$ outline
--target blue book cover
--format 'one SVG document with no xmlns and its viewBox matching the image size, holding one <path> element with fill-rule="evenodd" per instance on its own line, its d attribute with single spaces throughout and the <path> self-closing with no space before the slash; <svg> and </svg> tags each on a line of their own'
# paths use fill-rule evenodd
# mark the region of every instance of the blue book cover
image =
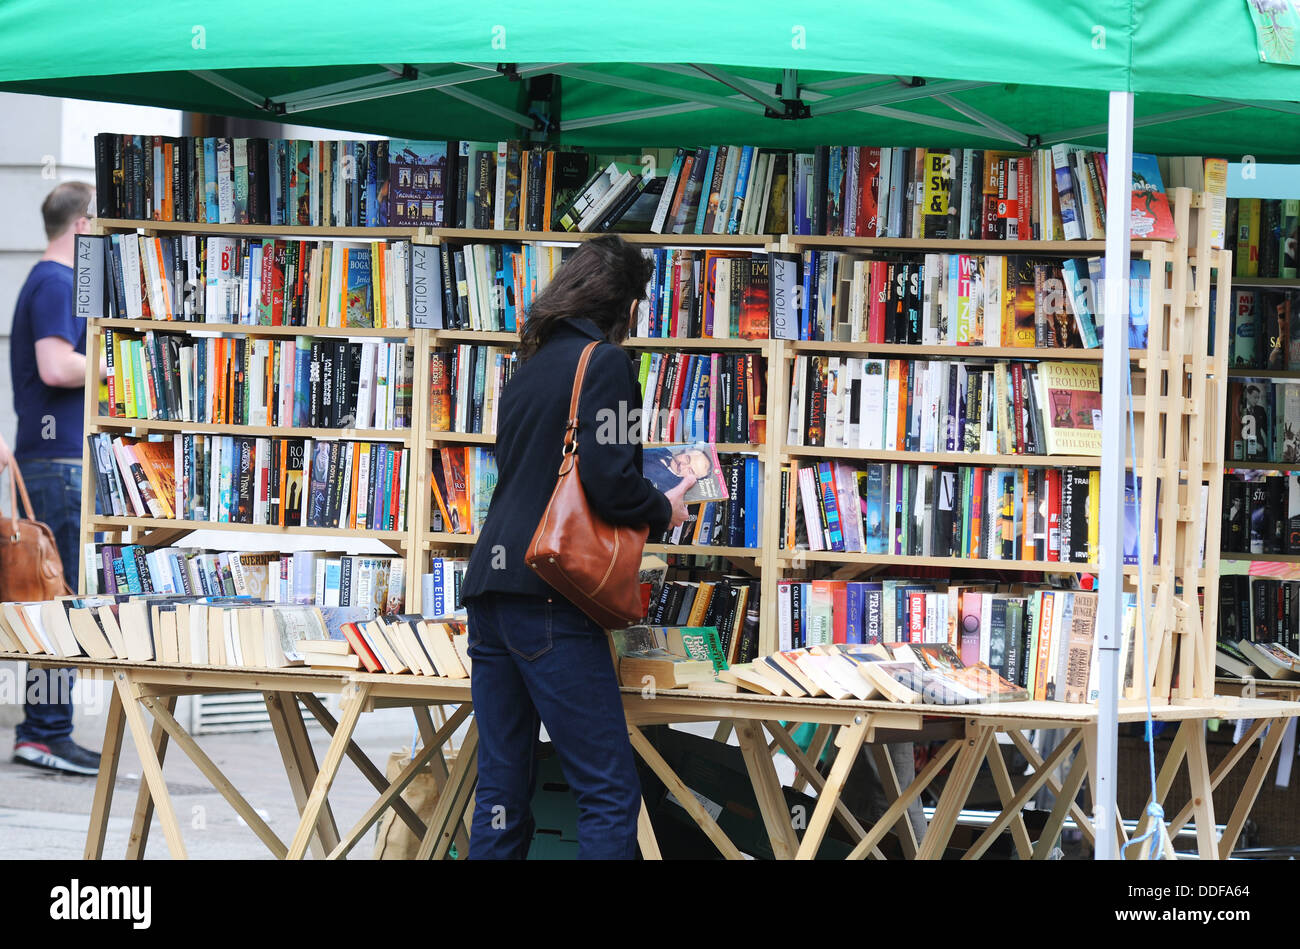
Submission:
<svg viewBox="0 0 1300 949">
<path fill-rule="evenodd" d="M 804 264 L 799 311 L 799 340 L 812 340 L 812 308 L 813 290 L 819 255 L 817 251 L 810 251 Z"/>
<path fill-rule="evenodd" d="M 502 294 L 505 332 L 513 332 L 517 331 L 516 318 L 516 303 L 514 289 L 514 264 L 516 252 L 510 249 L 502 248 L 502 268 L 497 275 L 503 289 Z"/>
<path fill-rule="evenodd" d="M 705 441 L 709 440 L 710 394 L 711 360 L 710 355 L 700 355 L 695 357 L 700 365 L 698 390 L 694 406 L 694 422 L 695 440 Z"/>
<path fill-rule="evenodd" d="M 1095 348 L 1100 345 L 1086 286 L 1081 278 L 1078 263 L 1075 259 L 1067 258 L 1062 261 L 1062 268 L 1071 305 L 1080 333 L 1084 348 Z"/>
<path fill-rule="evenodd" d="M 860 644 L 864 642 L 863 614 L 864 616 L 865 582 L 847 582 L 846 587 L 846 644 Z"/>
<path fill-rule="evenodd" d="M 870 554 L 887 554 L 886 529 L 884 518 L 884 465 L 870 465 L 866 472 L 866 489 L 865 496 L 866 512 L 865 523 L 866 533 L 865 544 L 866 552 Z"/>
<path fill-rule="evenodd" d="M 392 225 L 443 226 L 446 219 L 444 202 L 447 159 L 447 143 L 443 141 L 421 141 L 394 139 L 388 143 L 388 179 L 387 222 Z"/>
<path fill-rule="evenodd" d="M 754 146 L 743 146 L 740 164 L 738 168 L 735 191 L 729 203 L 730 211 L 727 227 L 727 234 L 739 234 L 739 229 L 754 151 Z"/>
<path fill-rule="evenodd" d="M 282 154 L 278 140 L 273 138 L 266 141 L 267 167 L 267 180 L 269 215 L 269 223 L 274 225 L 283 224 L 284 203 L 282 169 L 281 162 Z"/>
<path fill-rule="evenodd" d="M 206 223 L 217 223 L 219 219 L 219 213 L 217 191 L 217 167 L 215 139 L 211 137 L 202 138 L 204 168 L 204 194 L 206 218 Z"/>
<path fill-rule="evenodd" d="M 341 561 L 337 559 L 330 559 L 325 561 L 325 596 L 327 600 L 335 601 L 341 592 Z"/>
<path fill-rule="evenodd" d="M 845 545 L 837 494 L 835 488 L 833 469 L 830 463 L 820 462 L 817 466 L 818 483 L 825 515 L 825 530 L 828 549 L 832 551 L 844 551 Z"/>
<path fill-rule="evenodd" d="M 311 357 L 311 337 L 296 337 L 294 358 L 294 387 L 292 404 L 293 426 L 298 427 L 307 427 L 310 419 L 309 406 Z"/>
<path fill-rule="evenodd" d="M 310 478 L 307 494 L 307 526 L 321 527 L 326 525 L 326 507 L 330 452 L 330 443 L 326 441 L 316 441 L 312 446 Z"/>
<path fill-rule="evenodd" d="M 701 357 L 688 354 L 689 366 L 689 382 L 680 407 L 681 423 L 679 438 L 684 441 L 694 442 L 707 439 L 707 433 L 701 434 L 698 429 L 696 409 L 700 395 L 701 375 Z"/>
<path fill-rule="evenodd" d="M 701 195 L 693 230 L 695 234 L 703 234 L 704 224 L 708 209 L 711 185 L 719 152 L 719 146 L 715 145 L 710 147 L 706 168 L 702 181 Z"/>
<path fill-rule="evenodd" d="M 378 443 L 372 447 L 372 452 L 376 453 L 375 469 L 376 473 L 372 488 L 372 502 L 370 506 L 373 516 L 368 518 L 374 530 L 385 530 L 386 502 L 388 495 L 385 482 L 387 475 L 389 451 L 389 446 L 384 443 Z"/>
<path fill-rule="evenodd" d="M 1137 259 L 1131 261 L 1130 283 L 1129 346 L 1135 349 L 1146 349 L 1148 337 L 1151 270 L 1150 261 Z"/>
<path fill-rule="evenodd" d="M 754 456 L 745 456 L 744 461 L 744 547 L 756 549 L 759 545 L 759 514 L 761 502 L 760 497 L 759 459 Z"/>
<path fill-rule="evenodd" d="M 143 594 L 143 588 L 139 574 L 135 556 L 136 545 L 129 545 L 122 548 L 122 562 L 127 582 L 127 592 L 131 594 Z"/>
</svg>

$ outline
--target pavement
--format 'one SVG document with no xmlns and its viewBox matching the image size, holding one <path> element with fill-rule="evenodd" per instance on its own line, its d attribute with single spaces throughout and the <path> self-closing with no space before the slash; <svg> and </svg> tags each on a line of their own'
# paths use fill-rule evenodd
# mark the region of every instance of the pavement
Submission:
<svg viewBox="0 0 1300 949">
<path fill-rule="evenodd" d="M 96 779 L 56 774 L 13 763 L 8 756 L 13 743 L 13 727 L 0 727 L 0 859 L 82 859 Z M 271 854 L 184 754 L 172 743 L 164 762 L 164 774 L 191 859 L 271 859 Z M 200 735 L 196 741 L 282 840 L 288 843 L 296 828 L 298 816 L 274 737 L 268 726 L 266 731 Z M 141 778 L 140 762 L 128 734 L 118 771 L 104 850 L 106 859 L 124 856 Z M 355 739 L 382 771 L 391 752 L 410 744 L 415 722 L 409 710 L 388 708 L 361 717 Z M 329 797 L 340 832 L 354 825 L 376 798 L 376 791 L 349 760 L 344 761 Z M 77 715 L 74 740 L 97 751 L 103 736 L 103 715 Z M 170 858 L 159 821 L 154 817 L 145 858 Z M 328 747 L 328 734 L 309 720 L 308 729 L 319 762 Z M 372 859 L 374 830 L 348 859 Z"/>
</svg>

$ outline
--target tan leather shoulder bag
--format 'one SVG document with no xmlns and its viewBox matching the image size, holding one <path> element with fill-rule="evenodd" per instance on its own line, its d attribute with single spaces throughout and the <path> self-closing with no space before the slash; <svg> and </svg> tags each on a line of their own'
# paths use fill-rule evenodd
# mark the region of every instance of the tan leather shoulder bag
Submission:
<svg viewBox="0 0 1300 949">
<path fill-rule="evenodd" d="M 72 593 L 65 580 L 60 555 L 51 531 L 47 525 L 35 519 L 28 494 L 16 461 L 11 461 L 8 467 L 10 513 L 8 519 L 0 518 L 0 601 L 41 601 Z M 19 518 L 18 501 L 20 496 L 26 518 Z"/>
<path fill-rule="evenodd" d="M 598 342 L 586 345 L 579 360 L 572 391 L 558 481 L 526 553 L 525 561 L 549 584 L 605 629 L 622 628 L 643 617 L 638 578 L 639 566 L 649 531 L 647 525 L 634 527 L 609 524 L 591 509 L 580 479 L 577 436 L 579 397 L 590 357 Z"/>
</svg>

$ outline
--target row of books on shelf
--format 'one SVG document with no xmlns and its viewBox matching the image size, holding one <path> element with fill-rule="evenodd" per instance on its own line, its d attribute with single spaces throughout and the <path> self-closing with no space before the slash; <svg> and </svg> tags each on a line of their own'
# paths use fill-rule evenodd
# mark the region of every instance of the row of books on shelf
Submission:
<svg viewBox="0 0 1300 949">
<path fill-rule="evenodd" d="M 685 496 L 687 516 L 683 523 L 650 541 L 664 544 L 758 548 L 762 529 L 762 463 L 756 455 L 713 451 L 711 446 L 700 443 L 692 446 L 657 447 L 645 450 L 644 470 L 660 490 L 668 490 L 681 479 L 671 464 L 674 457 L 685 454 L 699 462 L 692 470 L 704 473 Z M 717 457 L 710 473 L 705 466 L 709 457 Z"/>
<path fill-rule="evenodd" d="M 1300 318 L 1293 320 L 1298 292 L 1287 290 L 1234 289 L 1229 364 L 1232 368 L 1290 371 L 1300 370 Z"/>
<path fill-rule="evenodd" d="M 1228 415 L 1226 428 L 1225 461 L 1272 463 L 1300 462 L 1300 383 L 1282 383 L 1263 378 L 1231 379 L 1228 384 Z"/>
<path fill-rule="evenodd" d="M 657 558 L 645 558 L 642 565 L 642 576 L 649 579 L 650 587 L 646 619 L 654 627 L 712 628 L 717 636 L 719 657 L 727 663 L 747 662 L 757 656 L 760 592 L 758 579 L 744 576 L 708 574 L 709 579 L 666 579 L 667 564 Z"/>
<path fill-rule="evenodd" d="M 1284 680 L 1300 679 L 1300 654 L 1276 641 L 1255 641 L 1245 638 L 1234 641 L 1227 638 L 1221 638 L 1216 641 L 1215 660 L 1218 672 L 1233 678 L 1253 679 L 1263 676 L 1271 679 Z"/>
<path fill-rule="evenodd" d="M 1257 643 L 1275 643 L 1292 650 L 1300 649 L 1300 581 L 1267 576 L 1233 574 L 1219 577 L 1218 624 L 1218 637 L 1234 643 L 1244 640 Z"/>
<path fill-rule="evenodd" d="M 1300 473 L 1269 474 L 1253 473 L 1229 473 L 1224 475 L 1221 538 L 1221 551 L 1233 553 L 1300 555 Z"/>
<path fill-rule="evenodd" d="M 404 531 L 407 517 L 406 492 L 411 450 L 381 442 L 179 434 L 158 441 L 98 434 L 87 435 L 95 471 L 96 513 L 101 516 L 159 518 L 201 522 L 371 530 Z"/>
<path fill-rule="evenodd" d="M 453 178 L 458 162 L 448 160 L 448 143 L 401 140 L 327 141 L 234 137 L 167 137 L 99 133 L 95 138 L 98 216 L 165 221 L 187 221 L 196 223 L 349 226 L 443 226 L 444 197 L 458 191 Z"/>
<path fill-rule="evenodd" d="M 79 284 L 78 315 L 140 320 L 245 324 L 264 326 L 313 326 L 404 329 L 432 324 L 428 308 L 433 283 L 438 280 L 436 249 L 402 240 L 366 242 L 328 240 L 254 239 L 213 235 L 113 235 L 77 235 L 75 254 Z"/>
<path fill-rule="evenodd" d="M 405 600 L 405 560 L 389 556 L 331 554 L 315 550 L 286 552 L 215 551 L 181 547 L 150 548 L 137 544 L 88 543 L 85 552 L 87 594 L 178 595 L 212 597 L 250 597 L 276 603 L 312 603 L 324 606 L 370 605 L 383 614 L 400 612 Z"/>
<path fill-rule="evenodd" d="M 946 360 L 890 360 L 800 353 L 793 361 L 787 440 L 788 445 L 890 451 L 1044 455 L 1053 454 L 1101 456 L 1101 391 L 1099 367 L 1085 363 L 999 361 L 984 365 Z"/>
<path fill-rule="evenodd" d="M 428 619 L 422 616 L 401 614 L 340 624 L 338 638 L 311 645 L 303 651 L 304 664 L 318 669 L 337 670 L 360 670 L 373 673 L 404 674 L 451 679 L 468 679 L 472 665 L 468 650 L 467 626 L 462 621 L 450 618 Z"/>
<path fill-rule="evenodd" d="M 640 437 L 645 442 L 705 441 L 760 444 L 766 440 L 766 360 L 757 353 L 713 353 L 643 352 L 639 357 L 638 372 L 643 402 L 640 417 Z"/>
<path fill-rule="evenodd" d="M 461 344 L 433 350 L 429 355 L 430 401 L 429 430 L 435 432 L 456 432 L 495 435 L 501 395 L 519 365 L 518 355 L 512 349 L 470 344 Z"/>
<path fill-rule="evenodd" d="M 778 586 L 778 646 L 780 650 L 847 645 L 883 645 L 891 650 L 915 646 L 941 649 L 954 668 L 984 666 L 1031 698 L 1072 702 L 1094 701 L 1097 693 L 1096 594 L 1084 591 L 951 584 L 924 580 L 889 579 L 878 581 L 779 581 Z M 1121 667 L 1131 660 L 1132 633 L 1137 606 L 1130 596 L 1126 602 L 1126 619 Z"/>
<path fill-rule="evenodd" d="M 1097 468 L 1016 468 L 895 464 L 854 465 L 831 461 L 793 462 L 781 470 L 782 549 L 954 558 L 989 561 L 1010 560 L 1088 564 L 1098 564 L 1100 490 Z M 1136 517 L 1126 518 L 1126 562 L 1130 551 L 1136 557 Z"/>
<path fill-rule="evenodd" d="M 512 142 L 390 140 L 348 141 L 138 136 L 103 133 L 95 137 L 98 208 L 100 216 L 211 223 L 494 228 L 498 230 L 639 231 L 685 234 L 751 234 L 784 233 L 874 237 L 1033 239 L 1099 239 L 1105 235 L 1106 153 L 1069 144 L 1025 151 L 867 147 L 823 145 L 805 153 L 746 145 L 709 145 L 626 154 L 598 154 Z M 1135 154 L 1130 229 L 1134 237 L 1171 240 L 1174 227 L 1157 158 Z M 1192 186 L 1225 194 L 1226 162 L 1212 158 Z"/>
<path fill-rule="evenodd" d="M 443 446 L 432 451 L 432 471 L 431 488 L 435 503 L 431 511 L 431 529 L 435 532 L 472 535 L 478 532 L 484 522 L 497 481 L 497 469 L 494 452 L 490 449 L 477 446 Z"/>
<path fill-rule="evenodd" d="M 1234 252 L 1236 277 L 1295 279 L 1300 273 L 1297 269 L 1300 233 L 1300 200 L 1292 199 L 1229 198 L 1227 202 L 1228 248 Z"/>
<path fill-rule="evenodd" d="M 414 377 L 414 348 L 405 342 L 352 341 L 306 337 L 274 339 L 237 336 L 193 337 L 147 331 L 143 335 L 103 328 L 103 338 L 108 370 L 106 407 L 111 417 L 237 425 L 392 430 L 410 428 Z"/>
</svg>

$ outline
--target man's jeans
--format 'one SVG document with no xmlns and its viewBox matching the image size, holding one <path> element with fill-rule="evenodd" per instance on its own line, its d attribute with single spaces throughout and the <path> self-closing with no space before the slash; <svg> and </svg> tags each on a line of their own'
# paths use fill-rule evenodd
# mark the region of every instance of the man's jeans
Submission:
<svg viewBox="0 0 1300 949">
<path fill-rule="evenodd" d="M 77 580 L 81 500 L 82 470 L 79 465 L 32 459 L 18 463 L 31 500 L 35 518 L 47 524 L 54 536 L 69 586 L 75 588 Z M 25 720 L 15 730 L 16 742 L 46 743 L 69 737 L 73 731 L 71 692 L 75 670 L 67 669 L 29 669 L 26 684 Z"/>
<path fill-rule="evenodd" d="M 606 632 L 558 594 L 553 598 L 485 593 L 467 604 L 474 712 L 478 729 L 478 778 L 469 854 L 471 859 L 522 859 L 527 855 L 533 832 L 531 802 L 536 780 L 535 754 L 540 724 L 544 724 L 578 803 L 579 859 L 634 859 L 641 791 Z"/>
</svg>

